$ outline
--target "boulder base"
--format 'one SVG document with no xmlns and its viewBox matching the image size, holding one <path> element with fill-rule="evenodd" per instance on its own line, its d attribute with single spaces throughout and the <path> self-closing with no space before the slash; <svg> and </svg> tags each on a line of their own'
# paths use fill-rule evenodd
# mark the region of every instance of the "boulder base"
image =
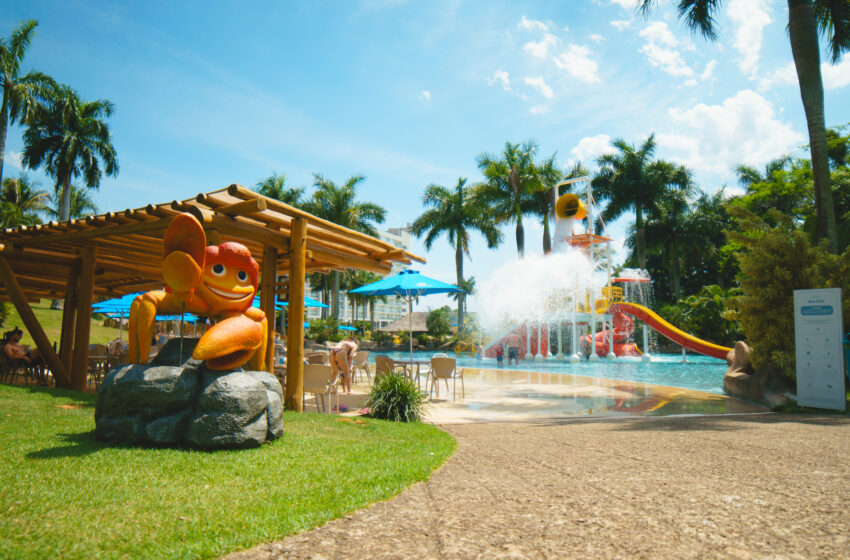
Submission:
<svg viewBox="0 0 850 560">
<path fill-rule="evenodd" d="M 149 445 L 186 446 L 208 449 L 255 447 L 282 435 L 283 392 L 278 379 L 266 372 L 234 370 L 228 371 L 208 370 L 202 362 L 189 359 L 180 364 L 181 356 L 190 356 L 198 339 L 184 339 L 181 351 L 179 339 L 170 341 L 149 365 L 120 365 L 109 372 L 101 385 L 95 415 L 97 437 L 103 440 Z"/>
<path fill-rule="evenodd" d="M 783 405 L 790 401 L 795 390 L 794 383 L 786 377 L 776 368 L 772 364 L 768 364 L 754 372 L 750 360 L 751 350 L 747 344 L 741 341 L 737 341 L 734 347 L 727 355 L 728 368 L 724 378 L 724 390 L 732 396 L 762 403 L 771 408 Z"/>
</svg>

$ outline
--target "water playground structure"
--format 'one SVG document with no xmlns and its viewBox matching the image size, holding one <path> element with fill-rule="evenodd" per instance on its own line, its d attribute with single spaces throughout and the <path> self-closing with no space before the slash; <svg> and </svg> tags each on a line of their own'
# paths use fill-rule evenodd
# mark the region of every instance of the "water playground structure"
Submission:
<svg viewBox="0 0 850 560">
<path fill-rule="evenodd" d="M 541 258 L 545 277 L 556 276 L 555 283 L 564 280 L 537 303 L 540 309 L 529 310 L 525 317 L 514 317 L 484 349 L 484 357 L 496 358 L 496 346 L 503 346 L 505 358 L 509 347 L 519 345 L 519 358 L 539 361 L 551 359 L 578 362 L 586 355 L 590 361 L 628 356 L 650 361 L 649 342 L 649 329 L 644 327 L 641 346 L 632 341 L 636 319 L 684 349 L 723 360 L 731 349 L 695 337 L 673 326 L 651 310 L 649 298 L 650 279 L 645 270 L 626 269 L 614 276 L 611 255 L 611 244 L 593 197 L 589 177 L 579 177 L 562 182 L 554 189 L 555 227 L 552 253 Z M 584 202 L 574 193 L 558 194 L 559 188 L 581 182 L 586 183 Z M 562 265 L 547 271 L 547 260 L 558 261 L 559 255 L 570 259 L 566 268 Z M 588 267 L 592 274 L 572 273 L 572 268 Z"/>
</svg>

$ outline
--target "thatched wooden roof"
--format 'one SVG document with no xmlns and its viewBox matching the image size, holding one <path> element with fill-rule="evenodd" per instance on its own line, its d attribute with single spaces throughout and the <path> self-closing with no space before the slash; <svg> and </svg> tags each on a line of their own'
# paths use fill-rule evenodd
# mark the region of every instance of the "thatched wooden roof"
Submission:
<svg viewBox="0 0 850 560">
<path fill-rule="evenodd" d="M 410 325 L 410 319 L 407 314 L 383 327 L 379 328 L 378 331 L 389 332 L 395 332 L 412 330 L 413 332 L 426 332 L 428 329 L 426 324 L 428 312 L 412 312 L 412 329 Z"/>
<path fill-rule="evenodd" d="M 45 297 L 57 298 L 64 293 L 69 270 L 80 262 L 80 253 L 87 248 L 96 248 L 95 296 L 116 296 L 135 291 L 162 288 L 160 265 L 162 254 L 162 236 L 172 217 L 181 212 L 190 212 L 201 221 L 212 245 L 226 241 L 237 241 L 247 246 L 258 263 L 262 262 L 264 245 L 277 249 L 276 271 L 283 275 L 288 274 L 291 224 L 298 217 L 307 223 L 306 260 L 307 272 L 354 268 L 389 274 L 392 262 L 409 263 L 425 259 L 370 236 L 326 221 L 276 200 L 262 196 L 238 184 L 227 188 L 183 200 L 91 216 L 84 219 L 17 227 L 0 231 L 0 255 L 8 261 L 23 291 L 30 301 Z M 4 286 L 0 291 L 0 299 L 9 299 Z"/>
</svg>

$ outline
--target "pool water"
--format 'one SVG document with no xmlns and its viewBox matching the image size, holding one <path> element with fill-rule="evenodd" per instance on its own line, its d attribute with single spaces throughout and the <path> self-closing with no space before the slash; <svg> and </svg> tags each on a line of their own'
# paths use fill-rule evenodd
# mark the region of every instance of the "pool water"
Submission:
<svg viewBox="0 0 850 560">
<path fill-rule="evenodd" d="M 658 354 L 652 356 L 651 362 L 644 362 L 639 358 L 622 357 L 610 362 L 604 359 L 592 362 L 584 361 L 578 363 L 549 359 L 538 362 L 530 360 L 520 360 L 519 365 L 504 366 L 496 366 L 496 360 L 491 358 L 459 357 L 457 363 L 459 367 L 482 368 L 510 371 L 527 371 L 568 374 L 590 377 L 603 378 L 682 388 L 719 394 L 724 394 L 723 379 L 728 366 L 725 361 L 707 356 L 688 354 L 688 363 L 681 363 L 681 354 Z M 409 352 L 374 352 L 398 360 L 406 360 L 409 356 Z M 413 352 L 413 360 L 429 360 L 435 352 Z M 449 353 L 449 357 L 455 357 L 454 353 Z"/>
</svg>

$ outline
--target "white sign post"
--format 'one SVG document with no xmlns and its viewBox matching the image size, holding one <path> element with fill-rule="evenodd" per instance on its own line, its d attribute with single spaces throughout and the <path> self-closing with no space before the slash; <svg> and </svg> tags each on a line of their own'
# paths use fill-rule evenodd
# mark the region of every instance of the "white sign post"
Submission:
<svg viewBox="0 0 850 560">
<path fill-rule="evenodd" d="M 845 411 L 844 368 L 844 360 L 842 344 L 843 328 L 841 288 L 794 290 L 797 388 L 798 405 L 827 409 Z"/>
</svg>

